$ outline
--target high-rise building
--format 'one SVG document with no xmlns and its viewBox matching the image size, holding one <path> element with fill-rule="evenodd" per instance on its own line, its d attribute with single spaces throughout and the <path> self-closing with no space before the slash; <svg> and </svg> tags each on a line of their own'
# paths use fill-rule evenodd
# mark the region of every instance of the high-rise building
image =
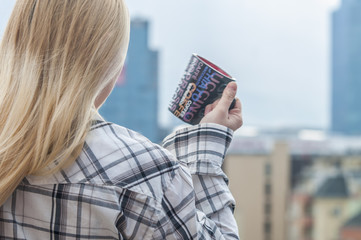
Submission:
<svg viewBox="0 0 361 240">
<path fill-rule="evenodd" d="M 333 131 L 350 135 L 361 135 L 361 109 L 360 105 L 361 99 L 361 16 L 361 1 L 357 0 L 342 0 L 340 8 L 333 13 L 332 22 L 332 27 L 333 31 L 332 38 L 332 118 L 331 123 Z"/>
<path fill-rule="evenodd" d="M 149 22 L 141 19 L 136 19 L 131 22 L 130 42 L 125 66 L 122 74 L 118 80 L 113 91 L 105 103 L 100 110 L 103 117 L 108 121 L 113 122 L 141 133 L 152 141 L 159 142 L 160 132 L 158 122 L 158 52 L 150 49 L 148 45 L 148 40 Z"/>
</svg>

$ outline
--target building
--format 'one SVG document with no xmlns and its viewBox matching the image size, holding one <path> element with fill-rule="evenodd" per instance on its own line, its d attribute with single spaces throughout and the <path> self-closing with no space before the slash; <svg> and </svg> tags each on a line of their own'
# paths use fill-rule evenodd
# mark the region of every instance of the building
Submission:
<svg viewBox="0 0 361 240">
<path fill-rule="evenodd" d="M 289 240 L 311 240 L 312 238 L 313 225 L 312 208 L 312 196 L 306 193 L 294 193 L 290 205 L 290 212 L 289 210 L 290 217 L 288 221 L 289 228 L 288 237 Z"/>
<path fill-rule="evenodd" d="M 236 200 L 235 216 L 239 227 L 241 239 L 264 240 L 270 239 L 283 240 L 321 240 L 314 235 L 324 231 L 334 234 L 330 240 L 355 240 L 352 238 L 340 238 L 340 234 L 347 236 L 359 231 L 358 227 L 354 224 L 351 229 L 346 223 L 361 210 L 361 136 L 326 135 L 317 130 L 297 129 L 285 132 L 278 130 L 249 128 L 245 127 L 236 132 L 228 151 L 223 167 L 230 180 L 229 186 Z M 331 231 L 325 230 L 324 225 L 337 226 Z M 341 173 L 345 180 L 332 180 Z M 345 194 L 332 195 L 332 191 Z"/>
<path fill-rule="evenodd" d="M 341 230 L 341 239 L 344 240 L 361 240 L 361 212 L 360 212 L 354 216 L 345 223 Z"/>
<path fill-rule="evenodd" d="M 225 160 L 224 166 L 224 170 L 230 180 L 230 189 L 236 201 L 235 217 L 237 221 L 240 232 L 241 239 L 264 240 L 286 240 L 286 220 L 287 202 L 289 195 L 289 185 L 290 157 L 287 144 L 281 143 L 275 143 L 270 152 L 264 151 L 267 147 L 263 147 L 261 142 L 255 143 L 258 150 L 262 149 L 258 153 L 240 154 L 237 150 L 237 141 L 235 141 Z"/>
<path fill-rule="evenodd" d="M 321 156 L 314 156 L 311 164 L 310 164 L 303 169 L 293 190 L 292 197 L 289 205 L 290 207 L 288 225 L 289 231 L 288 240 L 331 240 L 335 239 L 344 240 L 360 240 L 361 226 L 361 155 L 349 155 L 346 153 L 343 155 Z"/>
<path fill-rule="evenodd" d="M 361 2 L 358 0 L 342 0 L 340 8 L 333 13 L 332 20 L 332 27 L 333 31 L 332 38 L 332 117 L 331 119 L 332 131 L 350 135 L 361 135 L 361 109 L 359 105 L 361 101 L 361 41 Z"/>
<path fill-rule="evenodd" d="M 161 136 L 158 121 L 158 52 L 150 49 L 148 43 L 149 22 L 141 19 L 136 19 L 131 22 L 131 30 L 129 47 L 126 61 L 121 78 L 119 78 L 113 91 L 105 103 L 99 111 L 107 121 L 113 122 L 139 132 L 154 142 L 159 142 Z"/>
<path fill-rule="evenodd" d="M 322 240 L 326 240 L 337 239 L 340 235 L 340 230 L 345 221 L 348 219 L 347 207 L 349 202 L 349 193 L 347 184 L 345 178 L 340 174 L 335 176 L 328 178 L 320 187 L 317 191 L 314 197 L 313 210 L 313 217 L 314 215 L 313 224 L 313 239 Z"/>
</svg>

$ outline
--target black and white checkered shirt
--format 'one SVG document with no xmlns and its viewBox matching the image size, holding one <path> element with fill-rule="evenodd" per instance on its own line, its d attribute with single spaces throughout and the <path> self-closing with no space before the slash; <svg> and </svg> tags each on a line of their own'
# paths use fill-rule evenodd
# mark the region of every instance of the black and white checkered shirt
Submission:
<svg viewBox="0 0 361 240">
<path fill-rule="evenodd" d="M 232 130 L 216 124 L 204 124 L 185 128 L 175 132 L 166 138 L 162 147 L 151 142 L 140 134 L 114 124 L 99 119 L 94 124 L 88 135 L 81 154 L 73 165 L 64 170 L 50 176 L 44 177 L 27 176 L 12 195 L 0 209 L 0 239 L 29 239 L 33 240 L 54 239 L 238 239 L 237 226 L 233 216 L 234 200 L 227 185 L 227 178 L 221 168 L 224 157 L 232 137 Z"/>
</svg>

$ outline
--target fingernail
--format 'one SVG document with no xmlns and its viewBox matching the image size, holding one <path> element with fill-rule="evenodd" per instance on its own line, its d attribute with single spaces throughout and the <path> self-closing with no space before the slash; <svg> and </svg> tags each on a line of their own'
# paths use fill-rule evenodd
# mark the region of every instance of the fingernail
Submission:
<svg viewBox="0 0 361 240">
<path fill-rule="evenodd" d="M 237 84 L 233 82 L 232 82 L 228 84 L 228 88 L 233 91 L 237 91 Z"/>
</svg>

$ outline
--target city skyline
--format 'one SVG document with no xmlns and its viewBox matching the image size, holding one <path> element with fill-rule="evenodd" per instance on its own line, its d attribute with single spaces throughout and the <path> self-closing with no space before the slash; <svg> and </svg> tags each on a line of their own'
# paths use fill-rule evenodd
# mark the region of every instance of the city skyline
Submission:
<svg viewBox="0 0 361 240">
<path fill-rule="evenodd" d="M 205 57 L 221 67 L 237 79 L 239 90 L 237 95 L 243 103 L 244 126 L 273 127 L 308 127 L 325 128 L 329 127 L 331 116 L 330 112 L 331 50 L 331 14 L 338 5 L 338 1 L 314 0 L 293 1 L 281 0 L 275 0 L 271 2 L 262 0 L 242 1 L 225 0 L 221 2 L 213 0 L 192 2 L 188 0 L 176 3 L 157 0 L 150 2 L 142 0 L 127 2 L 132 16 L 143 16 L 151 20 L 150 33 L 150 44 L 160 50 L 160 84 L 165 90 L 160 97 L 160 120 L 164 123 L 166 119 L 173 122 L 173 117 L 165 109 L 193 51 Z"/>
<path fill-rule="evenodd" d="M 219 65 L 236 78 L 239 85 L 238 97 L 242 100 L 244 108 L 244 126 L 279 127 L 314 127 L 325 128 L 329 127 L 331 118 L 330 109 L 330 61 L 330 48 L 331 35 L 330 28 L 331 14 L 339 1 L 313 0 L 296 1 L 278 0 L 270 2 L 263 0 L 242 1 L 226 0 L 221 2 L 216 0 L 194 2 L 187 0 L 180 2 L 133 0 L 127 2 L 132 19 L 139 16 L 150 20 L 150 47 L 160 51 L 160 83 L 159 120 L 162 125 L 169 125 L 175 118 L 168 112 L 167 107 L 180 78 L 192 53 L 196 52 Z M 2 33 L 14 1 L 5 1 L 1 10 L 0 25 L 0 34 Z"/>
</svg>

